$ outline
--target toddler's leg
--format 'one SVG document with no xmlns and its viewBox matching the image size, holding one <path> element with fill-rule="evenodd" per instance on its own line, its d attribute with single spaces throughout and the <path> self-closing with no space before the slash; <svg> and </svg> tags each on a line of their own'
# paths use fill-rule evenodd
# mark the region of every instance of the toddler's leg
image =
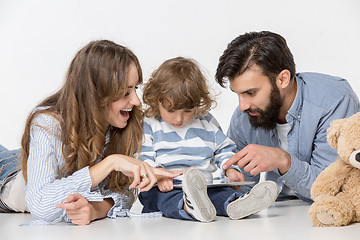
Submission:
<svg viewBox="0 0 360 240">
<path fill-rule="evenodd" d="M 158 205 L 158 197 L 159 191 L 157 187 L 154 187 L 148 191 L 145 192 L 141 192 L 139 195 L 139 200 L 140 202 L 143 206 L 142 213 L 159 212 L 160 210 L 157 205 Z"/>
<path fill-rule="evenodd" d="M 167 192 L 161 192 L 157 187 L 153 187 L 152 189 L 146 192 L 140 193 L 139 198 L 140 201 L 143 206 L 142 212 L 144 213 L 157 212 L 161 212 L 166 217 L 178 219 L 195 220 L 186 213 L 183 209 L 184 202 L 183 199 L 183 192 L 179 189 L 175 189 L 171 191 Z"/>
<path fill-rule="evenodd" d="M 242 195 L 235 190 L 230 187 L 214 187 L 212 188 L 208 188 L 208 195 L 210 199 L 214 205 L 216 209 L 216 215 L 221 216 L 228 216 L 227 211 L 227 207 L 229 203 L 235 200 L 240 196 Z"/>
<path fill-rule="evenodd" d="M 227 213 L 231 219 L 240 219 L 246 217 L 250 215 L 258 212 L 267 208 L 273 204 L 277 198 L 278 194 L 278 187 L 276 183 L 272 181 L 265 181 L 259 183 L 252 188 L 249 193 L 246 194 L 232 202 L 227 206 Z"/>
<path fill-rule="evenodd" d="M 183 187 L 182 187 L 184 195 L 184 208 L 187 213 L 196 219 L 202 222 L 210 222 L 214 220 L 216 216 L 216 210 L 214 206 L 208 196 L 207 191 L 207 186 L 205 178 L 199 170 L 192 167 L 187 169 L 184 173 L 183 181 L 182 183 Z"/>
</svg>

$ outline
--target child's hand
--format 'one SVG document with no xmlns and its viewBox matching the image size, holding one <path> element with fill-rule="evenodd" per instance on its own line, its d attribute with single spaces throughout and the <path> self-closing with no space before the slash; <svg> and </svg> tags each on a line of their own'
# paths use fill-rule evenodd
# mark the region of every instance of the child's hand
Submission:
<svg viewBox="0 0 360 240">
<path fill-rule="evenodd" d="M 163 177 L 162 176 L 161 180 L 158 180 L 157 185 L 160 191 L 163 192 L 167 192 L 173 190 L 173 178 Z"/>
<path fill-rule="evenodd" d="M 233 168 L 229 168 L 225 170 L 225 175 L 227 176 L 228 180 L 228 182 L 238 182 L 245 181 L 245 179 L 244 175 L 235 169 Z M 239 186 L 235 187 L 231 187 L 234 188 L 236 190 L 240 188 L 242 186 Z"/>
<path fill-rule="evenodd" d="M 173 190 L 173 178 L 178 176 L 182 174 L 184 170 L 173 171 L 169 171 L 162 168 L 157 168 L 153 170 L 156 177 L 158 187 L 161 192 L 167 192 Z M 173 174 L 173 176 L 171 177 L 169 177 L 169 173 Z"/>
</svg>

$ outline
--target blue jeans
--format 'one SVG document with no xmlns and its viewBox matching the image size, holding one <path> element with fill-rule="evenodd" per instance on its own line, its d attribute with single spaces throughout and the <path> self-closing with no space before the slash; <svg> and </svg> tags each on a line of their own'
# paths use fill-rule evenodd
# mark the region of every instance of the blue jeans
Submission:
<svg viewBox="0 0 360 240">
<path fill-rule="evenodd" d="M 141 192 L 139 195 L 139 199 L 143 207 L 142 213 L 157 212 L 161 211 L 165 217 L 180 219 L 191 220 L 195 219 L 187 214 L 183 208 L 183 191 L 180 189 L 175 189 L 169 192 L 161 192 L 157 187 L 153 187 L 152 189 L 146 192 Z M 229 203 L 234 200 L 238 198 L 241 194 L 229 187 L 222 187 L 218 188 L 207 188 L 209 198 L 215 206 L 217 215 L 222 216 L 228 216 L 226 209 Z"/>
<path fill-rule="evenodd" d="M 5 184 L 15 177 L 17 175 L 21 168 L 20 159 L 20 155 L 19 157 L 20 150 L 9 150 L 3 146 L 1 144 L 0 147 L 0 192 Z M 7 206 L 0 198 L 0 213 L 6 213 L 15 212 Z"/>
</svg>

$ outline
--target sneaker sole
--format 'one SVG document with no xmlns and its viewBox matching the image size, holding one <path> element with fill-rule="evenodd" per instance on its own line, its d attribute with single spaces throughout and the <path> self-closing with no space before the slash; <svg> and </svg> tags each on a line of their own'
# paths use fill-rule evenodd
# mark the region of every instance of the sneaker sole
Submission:
<svg viewBox="0 0 360 240">
<path fill-rule="evenodd" d="M 227 208 L 227 212 L 230 218 L 235 220 L 243 218 L 258 212 L 267 208 L 273 204 L 277 198 L 278 194 L 278 187 L 276 183 L 271 181 L 265 181 L 259 183 L 253 187 L 249 193 L 230 203 Z"/>
<path fill-rule="evenodd" d="M 191 168 L 186 171 L 184 175 L 183 186 L 183 192 L 189 193 L 185 195 L 189 199 L 193 206 L 194 212 L 195 210 L 198 216 L 192 216 L 202 222 L 210 222 L 214 220 L 216 216 L 216 210 L 214 206 L 209 198 L 207 194 L 207 186 L 206 181 L 204 177 L 199 170 L 194 168 Z"/>
</svg>

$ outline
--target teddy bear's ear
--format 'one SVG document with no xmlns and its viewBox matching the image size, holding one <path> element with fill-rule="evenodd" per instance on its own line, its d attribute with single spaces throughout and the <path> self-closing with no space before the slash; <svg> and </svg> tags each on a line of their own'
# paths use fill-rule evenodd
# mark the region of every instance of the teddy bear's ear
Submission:
<svg viewBox="0 0 360 240">
<path fill-rule="evenodd" d="M 327 130 L 327 140 L 330 146 L 333 148 L 337 149 L 338 137 L 339 139 L 341 127 L 344 123 L 347 120 L 345 119 L 339 119 L 337 120 L 333 120 L 330 125 L 330 126 Z"/>
</svg>

